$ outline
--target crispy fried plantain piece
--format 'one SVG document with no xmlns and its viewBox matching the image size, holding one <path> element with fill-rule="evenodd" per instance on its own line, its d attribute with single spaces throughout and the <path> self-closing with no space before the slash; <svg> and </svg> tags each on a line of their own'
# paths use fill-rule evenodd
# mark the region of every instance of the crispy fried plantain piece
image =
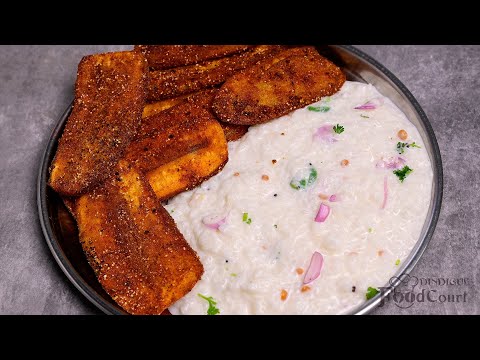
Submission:
<svg viewBox="0 0 480 360">
<path fill-rule="evenodd" d="M 185 66 L 234 54 L 240 53 L 245 51 L 252 46 L 244 45 L 136 45 L 135 50 L 143 53 L 148 61 L 149 67 L 153 70 L 162 70 L 181 66 Z"/>
<path fill-rule="evenodd" d="M 147 104 L 145 106 L 143 110 L 142 118 L 145 118 L 166 110 L 176 105 L 185 101 L 188 97 L 192 95 L 193 94 L 186 94 L 188 95 L 184 95 L 173 98 L 168 99 Z"/>
<path fill-rule="evenodd" d="M 216 96 L 213 103 L 213 110 L 220 120 L 233 124 L 252 125 L 263 123 L 319 100 L 322 96 L 328 96 L 337 92 L 346 80 L 345 76 L 337 66 L 320 55 L 314 47 L 303 47 L 284 50 L 273 57 L 262 61 L 229 78 L 222 86 Z"/>
<path fill-rule="evenodd" d="M 185 190 L 191 189 L 220 171 L 228 160 L 228 148 L 224 133 L 219 123 L 210 111 L 210 105 L 216 90 L 209 90 L 190 97 L 185 101 L 167 110 L 143 119 L 143 121 L 136 138 L 127 148 L 124 159 L 133 164 L 141 171 L 145 173 L 153 189 L 160 200 L 168 199 Z"/>
<path fill-rule="evenodd" d="M 181 192 L 189 190 L 199 185 L 204 181 L 215 175 L 222 170 L 228 159 L 228 151 L 227 144 L 224 133 L 218 122 L 213 119 L 202 131 L 206 139 L 204 144 L 199 145 L 199 148 L 187 154 L 157 168 L 147 173 L 147 177 L 153 189 L 160 200 L 166 200 Z"/>
<path fill-rule="evenodd" d="M 210 90 L 203 90 L 193 94 L 189 94 L 148 104 L 144 108 L 142 117 L 146 118 L 155 114 L 159 113 L 168 109 L 183 102 L 186 102 L 188 98 L 192 96 L 196 96 L 202 93 Z M 221 127 L 224 131 L 227 142 L 239 140 L 248 130 L 248 126 L 231 124 L 220 122 Z M 213 101 L 213 95 L 212 98 Z"/>
<path fill-rule="evenodd" d="M 59 143 L 51 168 L 49 185 L 61 195 L 74 196 L 87 192 L 104 181 L 114 167 L 135 134 L 141 119 L 141 115 L 145 102 L 145 82 L 147 70 L 146 61 L 142 54 L 131 51 L 110 53 L 86 56 L 81 60 L 78 69 L 73 109 Z"/>
<path fill-rule="evenodd" d="M 76 201 L 75 212 L 81 244 L 89 262 L 96 274 L 99 282 L 106 291 L 123 309 L 132 314 L 159 314 L 170 305 L 190 291 L 203 274 L 203 267 L 196 254 L 190 247 L 176 226 L 175 222 L 159 202 L 143 174 L 125 161 L 120 161 L 109 179 L 105 183 L 88 194 L 82 196 Z"/>
<path fill-rule="evenodd" d="M 243 53 L 184 67 L 180 67 L 167 70 L 157 71 L 150 72 L 147 99 L 150 102 L 156 101 L 191 93 L 220 84 L 228 78 L 240 70 L 252 65 L 261 60 L 271 56 L 283 47 L 278 46 L 262 45 L 253 48 L 249 51 Z"/>
</svg>

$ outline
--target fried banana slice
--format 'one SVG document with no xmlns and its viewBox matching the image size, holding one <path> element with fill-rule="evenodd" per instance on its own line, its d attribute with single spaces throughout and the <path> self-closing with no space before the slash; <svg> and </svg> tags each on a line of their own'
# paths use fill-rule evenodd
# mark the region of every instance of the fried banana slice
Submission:
<svg viewBox="0 0 480 360">
<path fill-rule="evenodd" d="M 167 70 L 157 71 L 150 72 L 147 99 L 150 102 L 157 101 L 194 92 L 223 83 L 228 78 L 240 70 L 252 65 L 263 59 L 267 58 L 279 51 L 283 47 L 277 46 L 262 45 L 255 47 L 249 51 L 243 53 L 201 63 Z"/>
<path fill-rule="evenodd" d="M 314 47 L 290 48 L 279 53 L 273 57 L 260 62 L 231 77 L 222 85 L 213 102 L 213 110 L 220 120 L 233 124 L 248 125 L 253 125 L 267 122 L 318 100 L 322 97 L 331 95 L 337 92 L 345 82 L 346 78 L 342 71 L 334 64 L 320 55 Z"/>
<path fill-rule="evenodd" d="M 218 122 L 213 119 L 202 131 L 206 139 L 204 143 L 197 149 L 158 168 L 147 173 L 147 177 L 158 198 L 162 201 L 168 199 L 181 192 L 190 190 L 221 171 L 228 160 L 228 149 L 224 133 Z"/>
<path fill-rule="evenodd" d="M 142 118 L 146 118 L 155 114 L 159 113 L 168 109 L 176 105 L 185 101 L 188 97 L 192 95 L 193 94 L 186 94 L 188 95 L 184 95 L 177 97 L 173 98 L 146 104 L 143 110 Z"/>
<path fill-rule="evenodd" d="M 212 122 L 202 131 L 209 140 L 199 148 L 158 168 L 147 173 L 147 177 L 158 198 L 163 201 L 168 199 L 182 192 L 192 189 L 216 174 L 221 171 L 228 160 L 228 153 L 225 136 L 218 122 Z"/>
<path fill-rule="evenodd" d="M 146 118 L 166 110 L 174 106 L 187 101 L 187 98 L 200 94 L 202 91 L 199 92 L 185 95 L 148 104 L 144 108 L 142 117 Z M 248 130 L 248 126 L 238 125 L 219 122 L 225 134 L 227 142 L 239 140 Z"/>
<path fill-rule="evenodd" d="M 203 267 L 195 251 L 191 249 L 167 211 L 162 207 L 143 174 L 125 161 L 120 161 L 114 170 L 114 174 L 105 183 L 88 194 L 82 196 L 76 201 L 75 216 L 78 225 L 80 241 L 87 258 L 103 288 L 123 309 L 132 314 L 161 314 L 163 310 L 190 291 L 203 274 Z"/>
<path fill-rule="evenodd" d="M 72 196 L 83 194 L 103 182 L 112 170 L 135 134 L 140 123 L 142 113 L 145 102 L 145 87 L 147 68 L 147 63 L 142 54 L 131 51 L 109 53 L 86 56 L 79 62 L 75 91 L 75 97 L 73 109 L 58 145 L 57 151 L 51 166 L 49 185 L 61 195 Z"/>
<path fill-rule="evenodd" d="M 226 138 L 221 126 L 210 111 L 210 105 L 216 90 L 210 90 L 190 97 L 185 101 L 167 110 L 144 119 L 138 133 L 136 140 L 127 148 L 124 159 L 133 164 L 141 171 L 145 173 L 153 189 L 160 200 L 166 200 L 183 191 L 191 189 L 220 171 L 228 160 L 228 148 Z"/>
<path fill-rule="evenodd" d="M 234 54 L 246 51 L 246 50 L 252 46 L 244 45 L 136 45 L 135 50 L 143 53 L 147 60 L 150 68 L 153 70 L 162 70 L 176 67 L 185 66 Z"/>
</svg>

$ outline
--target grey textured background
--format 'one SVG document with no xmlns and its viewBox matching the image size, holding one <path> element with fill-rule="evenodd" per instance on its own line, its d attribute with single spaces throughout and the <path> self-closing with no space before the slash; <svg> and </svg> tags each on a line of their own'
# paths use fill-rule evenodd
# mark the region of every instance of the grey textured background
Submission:
<svg viewBox="0 0 480 360">
<path fill-rule="evenodd" d="M 0 46 L 0 179 L 0 314 L 97 314 L 101 313 L 78 292 L 58 267 L 44 240 L 38 220 L 35 184 L 41 156 L 53 126 L 72 99 L 77 64 L 82 56 L 87 54 L 130 47 L 112 46 Z M 466 302 L 434 303 L 417 303 L 408 309 L 402 309 L 391 302 L 376 310 L 376 314 L 480 314 L 479 238 L 480 226 L 479 206 L 480 160 L 480 46 L 358 46 L 387 67 L 407 86 L 423 107 L 433 126 L 440 146 L 444 167 L 445 188 L 443 205 L 437 229 L 427 250 L 412 273 L 419 278 L 467 278 L 467 285 L 426 287 L 440 294 L 466 294 Z"/>
</svg>

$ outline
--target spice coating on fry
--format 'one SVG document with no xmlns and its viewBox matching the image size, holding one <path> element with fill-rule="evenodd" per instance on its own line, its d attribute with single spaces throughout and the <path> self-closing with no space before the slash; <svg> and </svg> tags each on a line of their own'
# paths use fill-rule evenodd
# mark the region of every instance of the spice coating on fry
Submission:
<svg viewBox="0 0 480 360">
<path fill-rule="evenodd" d="M 96 274 L 99 282 L 106 291 L 123 309 L 132 314 L 161 314 L 167 307 L 190 291 L 203 274 L 203 267 L 196 254 L 190 247 L 176 226 L 175 222 L 161 205 L 142 173 L 124 161 L 120 161 L 113 174 L 103 185 L 92 192 L 79 198 L 76 203 L 74 211 L 78 226 L 81 244 L 89 262 Z"/>
<path fill-rule="evenodd" d="M 147 100 L 150 102 L 161 100 L 194 92 L 221 84 L 237 72 L 256 63 L 261 60 L 269 57 L 274 53 L 280 50 L 280 46 L 261 45 L 254 48 L 249 51 L 231 56 L 187 66 L 174 68 L 160 71 L 151 71 L 149 74 L 149 82 L 147 94 Z"/>
<path fill-rule="evenodd" d="M 79 65 L 75 90 L 75 97 L 73 109 L 59 142 L 58 148 L 50 169 L 50 176 L 49 185 L 60 194 L 68 196 L 77 196 L 90 190 L 104 181 L 114 167 L 135 134 L 140 123 L 141 116 L 145 101 L 145 95 L 146 61 L 141 54 L 133 52 L 117 52 L 87 56 L 82 59 Z"/>
<path fill-rule="evenodd" d="M 213 103 L 213 110 L 220 120 L 228 123 L 244 125 L 253 125 L 263 123 L 319 100 L 322 96 L 328 96 L 337 92 L 345 82 L 346 78 L 342 71 L 334 64 L 320 55 L 313 46 L 287 49 L 244 70 L 228 79 L 221 87 Z"/>
<path fill-rule="evenodd" d="M 155 70 L 162 70 L 177 67 L 190 65 L 205 61 L 243 52 L 250 48 L 252 46 L 244 45 L 136 45 L 135 50 L 144 54 L 148 62 L 150 69 Z"/>
<path fill-rule="evenodd" d="M 167 110 L 144 119 L 136 139 L 127 149 L 125 159 L 134 164 L 147 175 L 149 181 L 158 198 L 162 200 L 168 199 L 181 192 L 193 188 L 220 171 L 228 160 L 228 149 L 225 135 L 219 123 L 210 111 L 210 105 L 216 90 L 209 90 L 190 97 L 185 101 Z"/>
</svg>

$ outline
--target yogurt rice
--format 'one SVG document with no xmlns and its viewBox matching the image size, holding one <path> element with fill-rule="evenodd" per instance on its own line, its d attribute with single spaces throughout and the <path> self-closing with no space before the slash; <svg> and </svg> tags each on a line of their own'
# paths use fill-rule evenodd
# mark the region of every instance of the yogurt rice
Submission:
<svg viewBox="0 0 480 360">
<path fill-rule="evenodd" d="M 223 171 L 194 190 L 177 195 L 166 206 L 186 239 L 199 255 L 205 269 L 204 275 L 191 292 L 170 307 L 172 314 L 206 314 L 210 304 L 204 298 L 212 297 L 220 314 L 334 314 L 347 312 L 366 300 L 367 288 L 385 286 L 418 240 L 429 206 L 433 175 L 431 164 L 419 133 L 400 110 L 371 85 L 347 81 L 340 91 L 333 96 L 265 124 L 253 126 L 240 141 L 229 143 L 229 161 Z"/>
</svg>

